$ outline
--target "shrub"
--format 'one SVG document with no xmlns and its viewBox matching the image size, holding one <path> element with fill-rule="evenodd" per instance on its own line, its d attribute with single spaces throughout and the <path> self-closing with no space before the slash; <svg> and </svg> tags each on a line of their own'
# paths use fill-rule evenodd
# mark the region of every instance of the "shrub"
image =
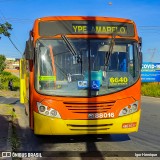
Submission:
<svg viewBox="0 0 160 160">
<path fill-rule="evenodd" d="M 142 83 L 142 88 L 141 89 L 142 95 L 156 97 L 160 97 L 160 84 L 155 82 L 153 83 Z"/>
<path fill-rule="evenodd" d="M 12 80 L 13 84 L 13 90 L 18 90 L 20 85 L 20 81 L 18 77 L 14 75 L 13 75 L 9 72 L 7 72 L 3 71 L 0 76 L 0 89 L 8 90 L 8 84 L 9 80 L 13 79 Z"/>
</svg>

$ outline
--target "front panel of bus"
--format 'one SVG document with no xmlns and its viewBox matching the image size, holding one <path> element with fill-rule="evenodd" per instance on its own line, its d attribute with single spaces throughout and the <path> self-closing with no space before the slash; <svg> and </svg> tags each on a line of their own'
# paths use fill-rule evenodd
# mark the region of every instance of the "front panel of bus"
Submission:
<svg viewBox="0 0 160 160">
<path fill-rule="evenodd" d="M 135 39 L 129 38 L 115 38 L 113 35 L 107 38 L 98 36 L 93 37 L 73 36 L 67 36 L 67 34 L 60 34 L 59 36 L 50 38 L 46 37 L 41 37 L 35 41 L 34 70 L 34 86 L 32 90 L 33 101 L 32 101 L 34 129 L 35 134 L 60 135 L 93 134 L 122 133 L 130 133 L 138 130 L 140 113 L 140 68 L 138 43 Z"/>
</svg>

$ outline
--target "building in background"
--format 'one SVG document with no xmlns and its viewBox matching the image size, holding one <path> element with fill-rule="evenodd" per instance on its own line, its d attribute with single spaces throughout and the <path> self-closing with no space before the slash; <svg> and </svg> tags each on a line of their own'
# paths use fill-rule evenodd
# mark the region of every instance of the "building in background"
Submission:
<svg viewBox="0 0 160 160">
<path fill-rule="evenodd" d="M 6 58 L 6 62 L 5 60 L 6 65 L 6 69 L 15 69 L 19 70 L 19 59 L 13 58 Z"/>
</svg>

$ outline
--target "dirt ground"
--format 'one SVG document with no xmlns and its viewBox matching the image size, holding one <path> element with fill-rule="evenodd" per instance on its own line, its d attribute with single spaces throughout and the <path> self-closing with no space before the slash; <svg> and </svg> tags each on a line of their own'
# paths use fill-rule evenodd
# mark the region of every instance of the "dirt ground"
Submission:
<svg viewBox="0 0 160 160">
<path fill-rule="evenodd" d="M 7 98 L 11 97 L 15 98 L 19 98 L 20 94 L 19 91 L 14 91 L 4 90 L 0 90 L 0 96 L 6 97 Z"/>
</svg>

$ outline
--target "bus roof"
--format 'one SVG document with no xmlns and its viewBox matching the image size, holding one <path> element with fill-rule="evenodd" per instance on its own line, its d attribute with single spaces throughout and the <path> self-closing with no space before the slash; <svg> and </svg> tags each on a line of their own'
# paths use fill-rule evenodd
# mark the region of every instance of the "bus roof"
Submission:
<svg viewBox="0 0 160 160">
<path fill-rule="evenodd" d="M 134 23 L 134 21 L 129 19 L 123 18 L 109 17 L 93 16 L 47 16 L 49 17 L 44 17 L 38 18 L 34 21 L 45 21 L 58 20 L 56 21 L 60 20 L 58 21 L 67 20 L 88 20 L 103 21 L 112 21 L 123 22 L 130 23 Z"/>
</svg>

